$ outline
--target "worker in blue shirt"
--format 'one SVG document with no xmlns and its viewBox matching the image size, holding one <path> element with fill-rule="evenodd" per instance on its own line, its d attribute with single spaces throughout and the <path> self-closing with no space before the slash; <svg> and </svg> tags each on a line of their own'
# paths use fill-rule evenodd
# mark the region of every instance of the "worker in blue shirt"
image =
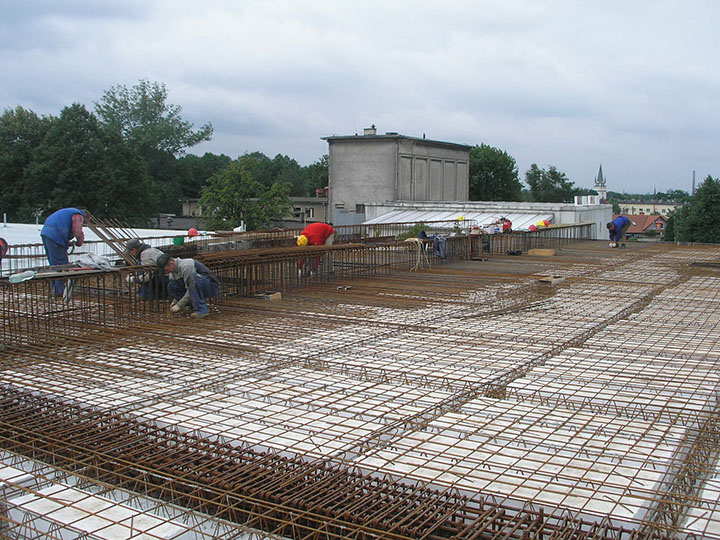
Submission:
<svg viewBox="0 0 720 540">
<path fill-rule="evenodd" d="M 41 237 L 50 266 L 68 265 L 68 249 L 72 246 L 82 247 L 84 240 L 83 225 L 89 216 L 87 211 L 71 207 L 58 210 L 47 218 L 41 231 Z M 54 296 L 62 297 L 64 288 L 63 281 L 53 281 Z"/>
<path fill-rule="evenodd" d="M 618 216 L 610 222 L 607 225 L 611 242 L 610 247 L 616 247 L 620 244 L 625 248 L 626 236 L 626 232 L 632 223 L 630 219 L 624 216 Z"/>
</svg>

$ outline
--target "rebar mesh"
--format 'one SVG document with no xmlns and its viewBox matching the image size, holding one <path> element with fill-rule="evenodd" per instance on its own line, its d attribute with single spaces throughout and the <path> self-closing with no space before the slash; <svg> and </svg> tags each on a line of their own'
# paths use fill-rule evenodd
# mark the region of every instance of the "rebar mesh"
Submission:
<svg viewBox="0 0 720 540">
<path fill-rule="evenodd" d="M 613 252 L 612 268 L 597 242 L 570 248 L 554 262 L 520 259 L 491 266 L 477 261 L 398 274 L 399 266 L 413 262 L 399 246 L 331 248 L 339 277 L 328 273 L 302 283 L 288 276 L 281 302 L 242 296 L 266 286 L 270 267 L 298 270 L 293 250 L 262 254 L 252 262 L 233 252 L 207 258 L 230 289 L 213 303 L 211 317 L 198 322 L 166 313 L 167 301 L 141 303 L 124 284 L 125 269 L 78 278 L 73 302 L 49 301 L 47 280 L 2 286 L 5 350 L 0 355 L 0 443 L 5 507 L 0 509 L 1 534 L 14 538 L 75 533 L 98 539 L 111 527 L 128 527 L 128 520 L 145 520 L 148 537 L 199 538 L 457 538 L 720 538 L 720 514 L 717 509 L 718 391 L 720 276 L 691 263 L 720 261 L 720 247 L 656 246 Z M 351 263 L 359 256 L 378 268 L 362 273 Z M 537 279 L 548 275 L 565 277 L 552 286 Z"/>
</svg>

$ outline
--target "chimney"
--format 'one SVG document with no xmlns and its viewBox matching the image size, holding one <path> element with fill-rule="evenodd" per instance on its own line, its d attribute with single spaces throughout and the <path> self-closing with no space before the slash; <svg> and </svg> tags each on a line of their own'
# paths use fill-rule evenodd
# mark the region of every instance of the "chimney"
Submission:
<svg viewBox="0 0 720 540">
<path fill-rule="evenodd" d="M 376 135 L 376 128 L 374 124 L 369 128 L 364 128 L 364 134 L 365 136 L 372 135 Z"/>
</svg>

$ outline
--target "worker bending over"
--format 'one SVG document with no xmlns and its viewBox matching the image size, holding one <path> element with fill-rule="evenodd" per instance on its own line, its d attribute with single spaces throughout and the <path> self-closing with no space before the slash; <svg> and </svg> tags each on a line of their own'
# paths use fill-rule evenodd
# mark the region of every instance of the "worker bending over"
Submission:
<svg viewBox="0 0 720 540">
<path fill-rule="evenodd" d="M 618 216 L 610 222 L 607 225 L 611 242 L 611 247 L 618 247 L 619 243 L 621 243 L 622 247 L 625 247 L 626 237 L 626 233 L 632 222 L 630 219 L 624 216 Z"/>
<path fill-rule="evenodd" d="M 47 218 L 41 231 L 41 237 L 50 266 L 68 265 L 68 250 L 70 246 L 82 246 L 84 241 L 83 224 L 90 214 L 86 211 L 71 207 L 58 210 Z M 54 297 L 63 297 L 64 283 L 57 279 L 53 284 Z"/>
<path fill-rule="evenodd" d="M 313 246 L 328 245 L 332 245 L 333 243 L 335 231 L 331 225 L 324 223 L 313 223 L 304 228 L 297 240 L 297 245 L 301 247 L 309 245 Z"/>
<path fill-rule="evenodd" d="M 135 238 L 127 241 L 125 245 L 127 252 L 139 265 L 152 267 L 153 271 L 135 273 L 128 276 L 127 280 L 128 284 L 139 283 L 140 285 L 137 291 L 138 296 L 144 299 L 161 298 L 166 298 L 168 293 L 167 289 L 169 281 L 165 274 L 156 272 L 158 258 L 164 253 L 162 251 Z"/>
<path fill-rule="evenodd" d="M 164 253 L 157 258 L 157 267 L 163 270 L 169 278 L 168 291 L 173 300 L 169 311 L 176 313 L 186 306 L 191 306 L 193 311 L 190 316 L 194 318 L 203 318 L 209 316 L 209 311 L 205 299 L 215 297 L 219 291 L 219 281 L 205 265 L 193 259 L 174 258 Z"/>
<path fill-rule="evenodd" d="M 301 247 L 312 246 L 332 245 L 334 240 L 335 232 L 334 228 L 327 223 L 313 223 L 305 227 L 301 234 L 297 239 L 297 245 Z M 301 275 L 305 275 L 316 271 L 320 263 L 320 257 L 313 257 L 310 269 L 306 264 L 304 268 L 301 261 L 299 261 Z M 323 258 L 323 263 L 326 268 L 326 272 L 333 272 L 333 263 L 331 254 L 327 253 Z"/>
</svg>

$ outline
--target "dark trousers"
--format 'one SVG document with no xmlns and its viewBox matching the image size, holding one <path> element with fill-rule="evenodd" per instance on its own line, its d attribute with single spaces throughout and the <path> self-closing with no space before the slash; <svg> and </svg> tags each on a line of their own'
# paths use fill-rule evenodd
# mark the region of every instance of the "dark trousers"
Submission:
<svg viewBox="0 0 720 540">
<path fill-rule="evenodd" d="M 183 280 L 174 280 L 169 282 L 168 289 L 170 296 L 176 300 L 180 300 L 189 289 L 192 307 L 194 312 L 205 313 L 209 312 L 205 299 L 215 297 L 218 293 L 219 289 L 217 283 L 205 275 L 193 273 L 194 282 L 187 287 Z"/>
<path fill-rule="evenodd" d="M 67 247 L 59 244 L 45 236 L 41 235 L 46 254 L 50 265 L 52 266 L 63 265 L 67 265 L 69 261 L 67 251 Z M 59 297 L 63 296 L 64 285 L 62 280 L 57 280 L 52 282 L 53 292 L 54 296 Z"/>
</svg>

